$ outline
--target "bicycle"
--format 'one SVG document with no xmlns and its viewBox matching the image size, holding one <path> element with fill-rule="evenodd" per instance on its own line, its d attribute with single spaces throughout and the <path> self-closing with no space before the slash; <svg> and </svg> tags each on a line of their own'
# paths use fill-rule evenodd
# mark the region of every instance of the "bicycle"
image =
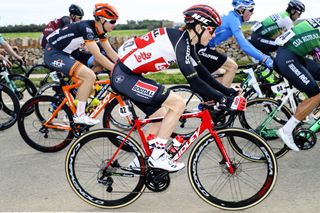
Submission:
<svg viewBox="0 0 320 213">
<path fill-rule="evenodd" d="M 306 96 L 301 96 L 299 91 L 296 88 L 292 87 L 286 79 L 281 83 L 272 89 L 275 90 L 282 95 L 281 99 L 276 100 L 268 98 L 258 98 L 247 101 L 247 108 L 245 112 L 239 115 L 239 119 L 241 126 L 250 130 L 254 131 L 265 139 L 266 139 L 270 147 L 271 147 L 277 158 L 279 158 L 286 154 L 290 149 L 286 146 L 276 134 L 277 130 L 285 124 L 290 118 L 296 110 L 298 103 Z M 251 118 L 255 116 L 255 119 L 248 122 L 247 118 Z M 311 118 L 307 118 L 304 122 L 308 122 Z M 298 125 L 298 130 L 301 129 L 302 125 Z M 312 145 L 313 147 L 316 141 L 312 141 Z M 299 146 L 302 147 L 301 143 Z M 297 141 L 297 146 L 299 143 Z"/>
<path fill-rule="evenodd" d="M 25 76 L 17 74 L 10 74 L 11 72 L 8 68 L 7 64 L 3 61 L 0 65 L 0 83 L 6 84 L 10 89 L 14 92 L 18 99 L 24 103 L 29 97 L 33 97 L 37 93 L 37 89 L 34 85 L 32 81 L 25 77 Z"/>
<path fill-rule="evenodd" d="M 56 96 L 40 95 L 28 100 L 21 108 L 18 118 L 18 128 L 21 135 L 24 140 L 28 145 L 37 150 L 43 152 L 56 152 L 61 150 L 70 144 L 74 137 L 79 137 L 84 132 L 89 130 L 91 126 L 75 124 L 73 121 L 73 116 L 76 112 L 76 108 L 73 99 L 74 95 L 74 90 L 79 87 L 80 83 L 69 85 L 69 79 L 65 80 L 65 76 L 59 76 L 60 86 L 56 88 Z M 118 102 L 121 107 L 125 107 L 126 103 L 121 96 L 113 92 L 110 87 L 110 79 L 105 80 L 99 80 L 95 82 L 102 86 L 95 98 L 99 99 L 100 103 L 96 106 L 91 108 L 88 112 L 92 118 L 96 118 L 107 105 L 114 105 Z M 103 114 L 103 127 L 110 127 L 112 121 L 109 112 L 105 110 Z M 127 122 L 131 122 L 131 120 L 127 117 Z M 87 104 L 90 106 L 93 99 Z"/>
<path fill-rule="evenodd" d="M 182 157 L 204 130 L 209 130 L 196 144 L 192 150 L 188 162 L 188 177 L 193 188 L 200 198 L 212 206 L 227 210 L 239 210 L 251 207 L 259 203 L 268 196 L 275 184 L 277 176 L 277 163 L 272 151 L 262 138 L 256 134 L 247 130 L 235 128 L 229 128 L 216 131 L 213 127 L 213 123 L 208 108 L 210 104 L 202 103 L 202 110 L 192 113 L 185 113 L 181 117 L 186 119 L 196 117 L 201 118 L 202 122 L 189 139 L 183 143 L 177 153 L 173 157 L 174 161 Z M 146 187 L 153 192 L 161 192 L 168 188 L 170 181 L 169 171 L 148 167 L 147 160 L 151 153 L 144 134 L 141 127 L 149 123 L 162 121 L 163 117 L 139 120 L 130 104 L 129 108 L 133 115 L 133 126 L 129 132 L 125 133 L 112 129 L 100 129 L 91 131 L 83 135 L 74 142 L 67 153 L 65 164 L 65 170 L 68 182 L 76 194 L 84 201 L 94 206 L 102 208 L 119 208 L 130 204 L 138 199 L 144 191 Z M 142 147 L 130 135 L 134 130 L 138 130 Z M 137 157 L 140 164 L 137 168 L 129 167 L 129 163 Z"/>
<path fill-rule="evenodd" d="M 17 116 L 20 109 L 19 101 L 16 96 L 10 89 L 10 88 L 5 85 L 1 83 L 0 84 L 0 130 L 4 130 L 9 128 L 14 125 L 17 119 Z"/>
</svg>

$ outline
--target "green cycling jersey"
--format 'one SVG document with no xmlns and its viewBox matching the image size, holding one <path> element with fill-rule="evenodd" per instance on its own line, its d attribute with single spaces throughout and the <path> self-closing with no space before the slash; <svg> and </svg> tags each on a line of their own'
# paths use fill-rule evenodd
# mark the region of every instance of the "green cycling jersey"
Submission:
<svg viewBox="0 0 320 213">
<path fill-rule="evenodd" d="M 320 18 L 312 18 L 314 19 L 309 19 L 302 22 L 293 27 L 292 29 L 286 32 L 280 36 L 276 39 L 276 43 L 281 46 L 283 46 L 299 56 L 304 57 L 308 54 L 310 54 L 315 48 L 319 48 L 320 46 Z"/>
<path fill-rule="evenodd" d="M 293 23 L 288 13 L 289 12 L 279 12 L 281 13 L 274 14 L 268 17 L 261 22 L 258 22 L 253 25 L 252 30 L 255 34 L 261 35 L 268 38 L 275 38 L 280 35 L 283 31 L 289 30 L 292 27 Z"/>
</svg>

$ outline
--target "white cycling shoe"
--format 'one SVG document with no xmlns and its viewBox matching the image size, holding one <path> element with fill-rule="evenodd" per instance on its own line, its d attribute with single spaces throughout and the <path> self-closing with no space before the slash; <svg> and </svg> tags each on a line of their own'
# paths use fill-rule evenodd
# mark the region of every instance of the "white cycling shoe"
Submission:
<svg viewBox="0 0 320 213">
<path fill-rule="evenodd" d="M 283 130 L 283 128 L 280 128 L 277 132 L 278 137 L 281 138 L 284 143 L 292 150 L 297 152 L 298 150 L 299 152 L 299 149 L 294 142 L 294 140 L 292 134 L 285 134 Z"/>
<path fill-rule="evenodd" d="M 163 169 L 169 171 L 169 172 L 173 172 L 178 171 L 184 168 L 185 166 L 185 164 L 183 163 L 176 162 L 171 159 L 170 158 L 167 153 L 164 153 L 157 159 L 156 160 L 151 157 L 148 159 L 148 163 L 150 167 Z"/>
<path fill-rule="evenodd" d="M 75 116 L 73 117 L 74 123 L 79 124 L 84 124 L 92 126 L 97 124 L 101 121 L 96 119 L 91 118 L 86 115 L 82 115 L 80 116 Z"/>
</svg>

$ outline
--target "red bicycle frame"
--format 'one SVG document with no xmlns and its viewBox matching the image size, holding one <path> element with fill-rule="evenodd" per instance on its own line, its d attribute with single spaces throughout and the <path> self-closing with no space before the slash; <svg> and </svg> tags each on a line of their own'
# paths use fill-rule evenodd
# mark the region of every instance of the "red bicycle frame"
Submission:
<svg viewBox="0 0 320 213">
<path fill-rule="evenodd" d="M 213 128 L 214 125 L 210 114 L 207 108 L 203 110 L 198 112 L 182 114 L 180 118 L 186 118 L 184 119 L 193 118 L 200 118 L 202 121 L 200 125 L 194 132 L 188 140 L 184 142 L 182 146 L 172 159 L 176 162 L 188 149 L 203 132 L 207 129 L 214 138 L 219 149 L 227 166 L 230 173 L 234 174 L 235 171 L 232 165 L 229 157 L 226 151 L 222 142 L 217 133 Z M 151 156 L 151 152 L 147 143 L 146 138 L 141 128 L 144 125 L 150 123 L 163 121 L 163 117 L 155 117 L 157 118 L 142 119 L 144 120 L 138 119 L 134 119 L 134 124 L 110 160 L 107 164 L 105 169 L 107 169 L 111 164 L 120 150 L 127 140 L 128 138 L 135 129 L 137 129 L 145 151 L 147 156 L 149 157 Z"/>
</svg>

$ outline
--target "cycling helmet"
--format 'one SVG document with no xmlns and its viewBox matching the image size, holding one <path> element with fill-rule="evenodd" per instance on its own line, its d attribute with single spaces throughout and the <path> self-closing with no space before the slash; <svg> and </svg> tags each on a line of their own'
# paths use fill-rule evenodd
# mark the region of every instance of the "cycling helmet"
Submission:
<svg viewBox="0 0 320 213">
<path fill-rule="evenodd" d="M 100 4 L 96 4 L 95 7 L 93 14 L 93 15 L 96 19 L 99 18 L 109 19 L 113 20 L 117 20 L 119 18 L 118 11 L 112 6 L 108 4 L 104 3 L 98 3 Z"/>
<path fill-rule="evenodd" d="M 305 12 L 305 6 L 301 1 L 297 0 L 291 0 L 288 4 L 288 9 L 286 10 L 290 10 L 293 9 L 302 13 L 303 12 Z"/>
<path fill-rule="evenodd" d="M 84 12 L 82 8 L 77 5 L 73 4 L 71 4 L 69 8 L 69 13 L 73 15 L 81 16 L 82 17 L 84 16 Z"/>
<path fill-rule="evenodd" d="M 203 5 L 199 4 L 200 5 L 196 5 L 192 6 L 183 12 L 184 18 L 184 22 L 188 25 L 192 25 L 194 26 L 199 23 L 203 25 L 204 26 L 210 26 L 215 28 L 221 25 L 222 21 L 220 16 L 216 10 L 211 7 L 207 5 Z"/>
<path fill-rule="evenodd" d="M 256 5 L 255 4 L 254 0 L 233 0 L 232 3 L 232 5 L 236 10 L 240 8 L 240 7 L 244 7 L 244 9 L 251 8 L 252 8 Z"/>
</svg>

